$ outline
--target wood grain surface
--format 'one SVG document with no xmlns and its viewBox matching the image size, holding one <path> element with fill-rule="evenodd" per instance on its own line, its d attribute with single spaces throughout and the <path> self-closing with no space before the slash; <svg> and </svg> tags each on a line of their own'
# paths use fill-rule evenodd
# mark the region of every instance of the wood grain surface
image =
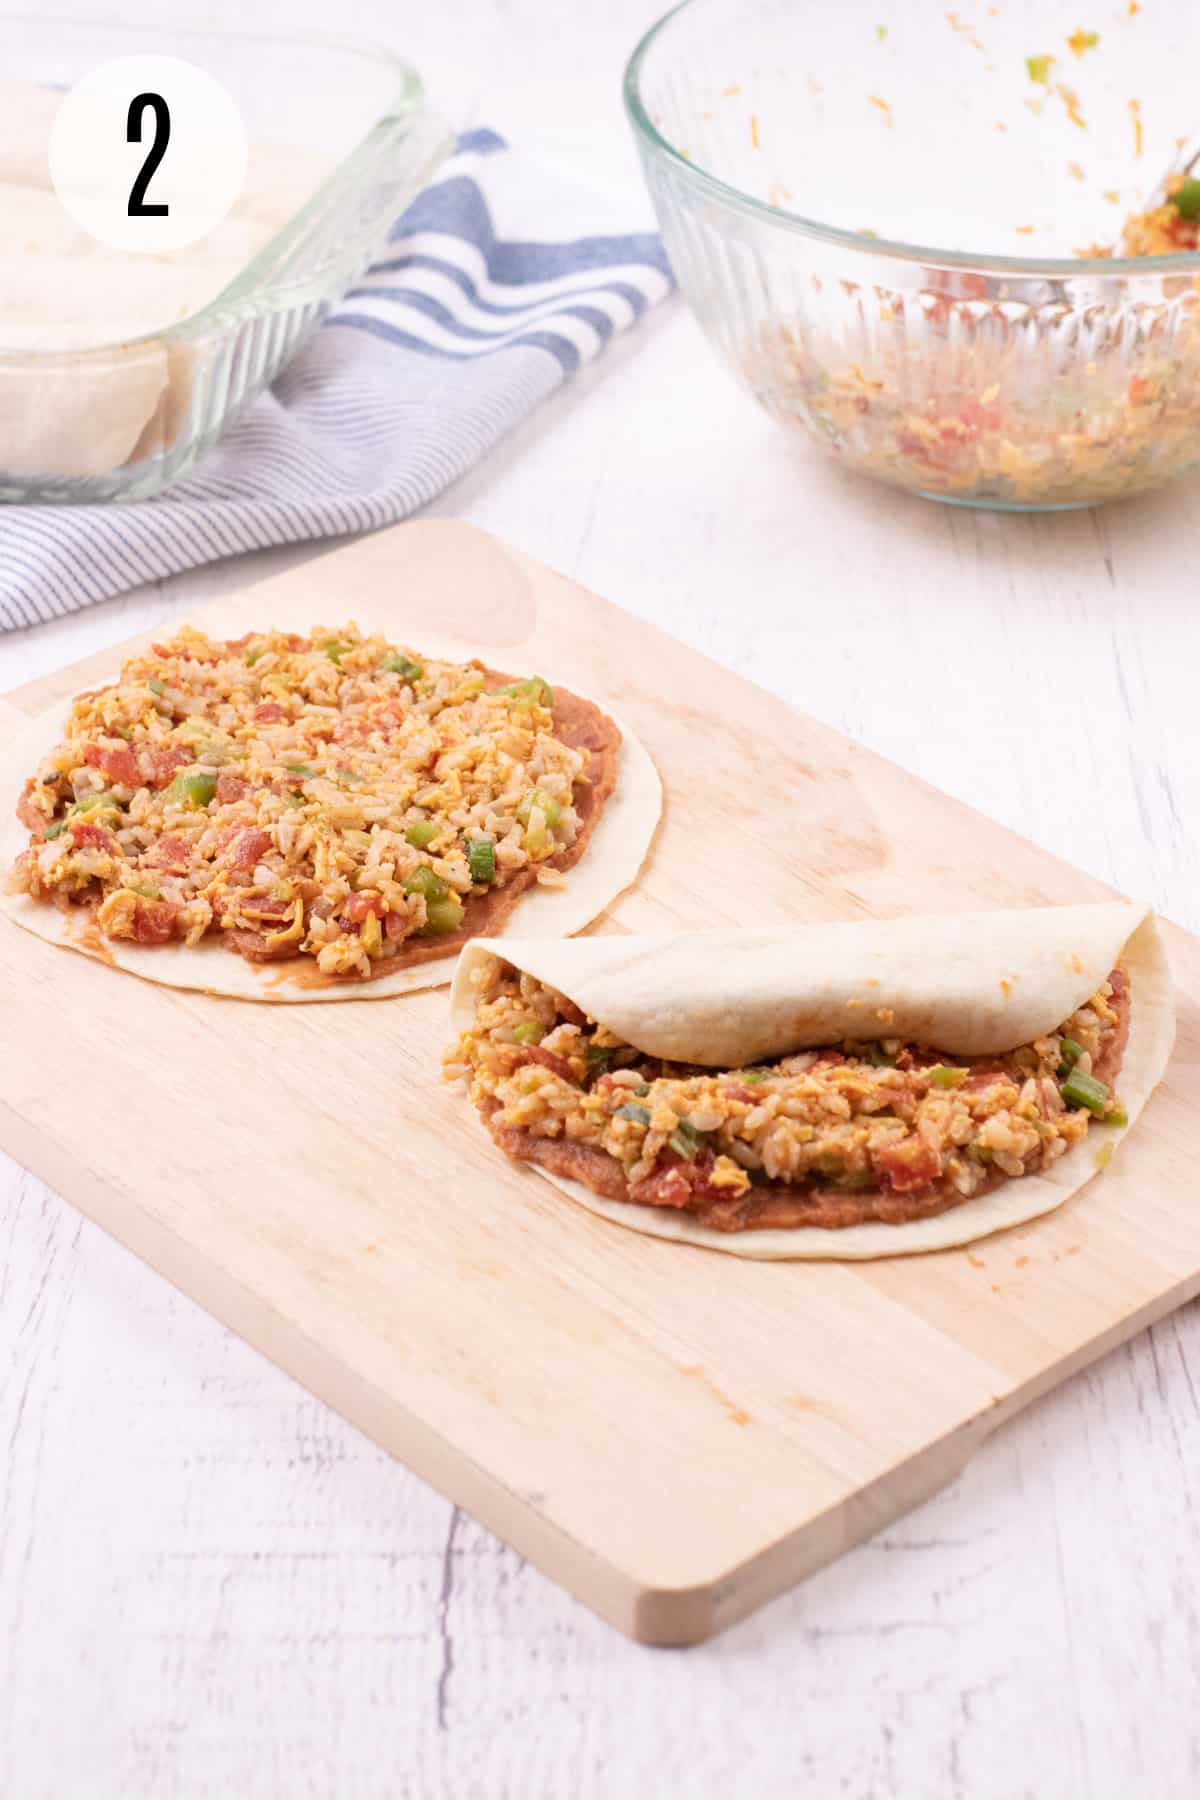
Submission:
<svg viewBox="0 0 1200 1800">
<path fill-rule="evenodd" d="M 159 989 L 9 928 L 0 934 L 6 1079 L 0 1134 L 5 1147 L 321 1396 L 623 1630 L 647 1642 L 685 1644 L 704 1639 L 945 1485 L 995 1423 L 1200 1288 L 1200 1232 L 1185 1145 L 1197 1122 L 1189 1082 L 1200 1044 L 1194 1001 L 1200 946 L 1178 930 L 1169 935 L 1181 991 L 1180 1045 L 1164 1085 L 1111 1172 L 1050 1218 L 960 1252 L 851 1267 L 746 1264 L 622 1232 L 573 1208 L 529 1171 L 508 1166 L 437 1075 L 447 1010 L 444 992 L 341 1008 L 268 1008 Z M 369 538 L 219 605 L 205 623 L 232 634 L 271 623 L 274 605 L 309 605 L 314 623 L 369 610 L 419 649 L 422 617 L 615 706 L 643 736 L 665 780 L 665 815 L 643 879 L 600 921 L 599 930 L 675 929 L 744 921 L 748 895 L 758 922 L 1074 901 L 1098 893 L 1097 884 L 570 583 L 465 526 L 431 520 Z M 105 675 L 103 657 L 11 694 L 8 705 L 26 715 Z M 104 1068 L 104 1120 L 81 1115 L 77 1097 L 90 1068 Z"/>
</svg>

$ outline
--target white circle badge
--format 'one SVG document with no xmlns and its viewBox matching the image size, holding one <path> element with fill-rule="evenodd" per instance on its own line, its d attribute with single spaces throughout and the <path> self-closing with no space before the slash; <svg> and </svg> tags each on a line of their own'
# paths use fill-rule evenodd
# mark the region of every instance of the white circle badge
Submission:
<svg viewBox="0 0 1200 1800">
<path fill-rule="evenodd" d="M 67 94 L 54 118 L 49 145 L 50 176 L 61 204 L 84 231 L 110 247 L 134 253 L 159 254 L 182 249 L 208 234 L 228 213 L 244 188 L 248 148 L 244 123 L 231 93 L 207 71 L 181 58 L 139 54 L 111 60 L 88 72 Z"/>
</svg>

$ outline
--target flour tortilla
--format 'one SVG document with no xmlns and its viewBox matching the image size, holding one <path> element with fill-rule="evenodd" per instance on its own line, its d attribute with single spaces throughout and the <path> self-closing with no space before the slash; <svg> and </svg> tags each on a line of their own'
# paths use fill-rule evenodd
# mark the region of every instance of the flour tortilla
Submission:
<svg viewBox="0 0 1200 1800">
<path fill-rule="evenodd" d="M 161 985 L 230 998 L 279 1003 L 309 1003 L 378 1000 L 447 984 L 453 975 L 453 957 L 435 959 L 365 982 L 322 985 L 310 956 L 266 965 L 251 963 L 212 937 L 191 948 L 181 945 L 149 946 L 102 937 L 94 929 L 90 908 L 70 913 L 26 895 L 0 892 L 0 913 L 35 935 Z M 525 941 L 569 935 L 589 924 L 635 881 L 652 842 L 662 807 L 661 781 L 647 751 L 625 722 L 600 702 L 622 731 L 616 786 L 581 857 L 567 872 L 563 888 L 534 886 L 522 894 L 512 916 Z M 28 841 L 28 833 L 12 812 L 27 777 L 60 739 L 70 703 L 60 703 L 28 721 L 0 744 L 0 882 Z M 506 653 L 423 632 L 408 646 L 433 658 L 463 662 L 473 656 L 503 662 Z M 308 631 L 316 622 L 307 601 L 301 614 L 276 603 L 263 627 Z M 360 628 L 396 637 L 395 622 L 368 620 L 364 608 L 355 609 Z M 526 652 L 514 651 L 515 675 L 525 674 Z M 343 618 L 348 608 L 331 600 L 328 619 Z M 203 617 L 198 623 L 215 635 L 225 628 Z M 94 683 L 98 687 L 116 679 L 116 670 Z M 538 669 L 553 686 L 554 672 Z M 248 628 L 227 622 L 230 632 Z"/>
<path fill-rule="evenodd" d="M 561 944 L 479 939 L 464 947 L 450 999 L 452 1032 L 470 1028 L 474 1017 L 472 972 L 492 953 L 560 991 L 593 1018 L 647 1054 L 727 1069 L 846 1039 L 896 1036 L 969 1058 L 1002 1054 L 1052 1030 L 1088 999 L 1119 960 L 1131 978 L 1131 1022 L 1118 1088 L 1131 1128 L 1164 1072 L 1176 1034 L 1171 976 L 1160 932 L 1146 907 L 1120 902 L 1081 906 L 661 937 L 589 938 Z M 1042 1174 L 1018 1178 L 938 1215 L 898 1225 L 870 1222 L 838 1230 L 809 1227 L 723 1233 L 674 1211 L 603 1199 L 582 1184 L 538 1168 L 546 1179 L 599 1216 L 649 1235 L 756 1259 L 864 1259 L 960 1246 L 1056 1209 L 1103 1166 L 1124 1130 L 1092 1124 L 1085 1139 Z"/>
</svg>

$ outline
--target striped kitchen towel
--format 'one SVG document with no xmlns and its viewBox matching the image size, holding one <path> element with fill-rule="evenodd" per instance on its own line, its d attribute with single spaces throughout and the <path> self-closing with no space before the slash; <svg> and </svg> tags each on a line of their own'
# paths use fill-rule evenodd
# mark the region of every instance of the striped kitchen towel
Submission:
<svg viewBox="0 0 1200 1800">
<path fill-rule="evenodd" d="M 525 167 L 496 133 L 479 128 L 460 138 L 454 157 L 397 222 L 384 255 L 192 474 L 156 499 L 129 504 L 0 506 L 0 629 L 16 629 L 72 612 L 154 579 L 246 550 L 373 529 L 412 514 L 470 468 L 561 383 L 670 290 L 669 267 L 654 233 L 577 236 L 587 201 L 576 191 L 564 208 L 562 186 Z"/>
</svg>

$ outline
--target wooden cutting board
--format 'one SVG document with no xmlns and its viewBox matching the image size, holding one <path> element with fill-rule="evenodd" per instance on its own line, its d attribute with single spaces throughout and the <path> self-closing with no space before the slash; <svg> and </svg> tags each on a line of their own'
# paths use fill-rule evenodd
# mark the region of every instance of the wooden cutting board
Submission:
<svg viewBox="0 0 1200 1800">
<path fill-rule="evenodd" d="M 859 1265 L 760 1264 L 656 1241 L 601 1222 L 496 1152 L 462 1096 L 439 1082 L 446 990 L 361 1005 L 270 1008 L 160 989 L 33 938 L 0 918 L 0 1143 L 189 1294 L 622 1630 L 647 1643 L 692 1644 L 727 1625 L 952 1480 L 984 1435 L 1034 1397 L 1200 1291 L 1200 1204 L 1190 1160 L 1198 1141 L 1200 939 L 1167 928 L 1180 993 L 1179 1042 L 1167 1079 L 1108 1173 L 1053 1216 L 963 1250 Z M 593 595 L 464 525 L 431 520 L 363 540 L 213 607 L 202 621 L 233 633 L 270 623 L 275 595 L 309 597 L 314 623 L 381 609 L 415 646 L 425 627 L 469 635 L 498 666 L 541 673 L 610 703 L 641 733 L 665 780 L 666 812 L 644 877 L 594 929 L 612 932 L 1080 901 L 1106 892 L 1096 883 Z M 0 728 L 111 674 L 111 651 L 9 695 Z"/>
</svg>

